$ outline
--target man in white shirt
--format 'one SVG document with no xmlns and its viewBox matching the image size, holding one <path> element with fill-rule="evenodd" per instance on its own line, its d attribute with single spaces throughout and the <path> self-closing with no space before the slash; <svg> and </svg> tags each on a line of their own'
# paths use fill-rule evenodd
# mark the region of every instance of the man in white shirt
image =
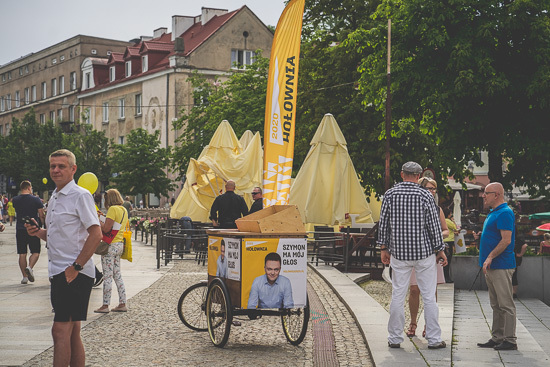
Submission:
<svg viewBox="0 0 550 367">
<path fill-rule="evenodd" d="M 76 185 L 73 179 L 77 169 L 75 155 L 66 149 L 61 149 L 50 154 L 50 176 L 57 186 L 48 204 L 46 219 L 47 229 L 43 229 L 27 224 L 25 226 L 29 234 L 36 236 L 47 242 L 49 263 L 49 274 L 51 281 L 51 300 L 55 313 L 52 334 L 54 342 L 54 366 L 85 366 L 85 353 L 80 334 L 81 321 L 86 319 L 89 299 L 95 275 L 95 268 L 92 260 L 92 256 L 102 237 L 94 201 L 89 191 Z"/>
</svg>

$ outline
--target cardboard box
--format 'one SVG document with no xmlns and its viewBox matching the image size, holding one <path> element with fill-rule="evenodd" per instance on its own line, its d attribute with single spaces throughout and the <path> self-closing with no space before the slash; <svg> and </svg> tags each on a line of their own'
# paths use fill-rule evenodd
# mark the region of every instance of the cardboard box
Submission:
<svg viewBox="0 0 550 367">
<path fill-rule="evenodd" d="M 293 205 L 274 205 L 261 210 L 244 217 L 236 220 L 236 224 L 240 232 L 271 233 L 271 234 L 280 233 L 305 233 L 305 228 L 303 223 L 297 206 Z"/>
</svg>

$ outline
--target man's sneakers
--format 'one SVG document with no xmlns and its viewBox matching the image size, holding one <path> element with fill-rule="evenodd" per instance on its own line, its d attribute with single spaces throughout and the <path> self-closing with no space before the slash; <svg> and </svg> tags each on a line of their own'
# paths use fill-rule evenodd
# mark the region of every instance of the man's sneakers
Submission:
<svg viewBox="0 0 550 367">
<path fill-rule="evenodd" d="M 400 344 L 398 343 L 390 343 L 388 340 L 388 347 L 391 348 L 400 348 Z"/>
<path fill-rule="evenodd" d="M 21 281 L 21 284 L 28 284 L 28 279 L 27 277 L 23 277 Z"/>
<path fill-rule="evenodd" d="M 25 272 L 30 282 L 34 282 L 35 280 L 35 279 L 32 268 L 27 266 L 25 269 Z"/>
<path fill-rule="evenodd" d="M 504 341 L 500 343 L 496 342 L 491 339 L 488 342 L 484 343 L 478 343 L 477 346 L 483 348 L 492 348 L 495 350 L 517 350 L 517 344 L 512 343 L 507 341 Z"/>
<path fill-rule="evenodd" d="M 517 350 L 517 344 L 512 343 L 507 341 L 503 341 L 503 342 L 495 346 L 494 345 L 494 350 L 500 351 L 501 350 Z"/>
<path fill-rule="evenodd" d="M 440 342 L 440 343 L 433 345 L 428 345 L 428 348 L 431 349 L 439 349 L 446 348 L 446 343 L 443 341 Z"/>
</svg>

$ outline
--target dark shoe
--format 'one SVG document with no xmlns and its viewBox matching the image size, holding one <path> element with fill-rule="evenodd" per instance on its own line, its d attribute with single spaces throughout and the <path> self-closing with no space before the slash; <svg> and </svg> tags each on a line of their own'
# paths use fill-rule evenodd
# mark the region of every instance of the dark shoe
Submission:
<svg viewBox="0 0 550 367">
<path fill-rule="evenodd" d="M 490 339 L 488 342 L 484 343 L 477 343 L 477 346 L 483 348 L 493 348 L 497 345 L 500 344 Z"/>
<path fill-rule="evenodd" d="M 25 270 L 25 272 L 29 281 L 34 283 L 35 279 L 32 268 L 30 267 L 26 267 Z"/>
<path fill-rule="evenodd" d="M 441 342 L 435 345 L 429 345 L 428 348 L 431 349 L 439 349 L 446 348 L 446 343 L 443 341 L 441 341 Z"/>
<path fill-rule="evenodd" d="M 97 287 L 98 286 L 102 283 L 104 279 L 102 274 L 100 274 L 98 278 L 95 279 L 95 283 L 94 283 L 93 287 Z"/>
<path fill-rule="evenodd" d="M 452 280 L 446 280 L 446 283 L 450 284 L 455 282 Z"/>
<path fill-rule="evenodd" d="M 400 344 L 398 343 L 393 344 L 393 343 L 388 342 L 388 346 L 391 348 L 400 348 Z"/>
<path fill-rule="evenodd" d="M 517 344 L 511 343 L 507 341 L 503 341 L 503 342 L 495 346 L 494 347 L 495 350 L 517 350 Z"/>
<path fill-rule="evenodd" d="M 518 298 L 517 294 L 513 294 L 513 298 L 516 299 Z"/>
</svg>

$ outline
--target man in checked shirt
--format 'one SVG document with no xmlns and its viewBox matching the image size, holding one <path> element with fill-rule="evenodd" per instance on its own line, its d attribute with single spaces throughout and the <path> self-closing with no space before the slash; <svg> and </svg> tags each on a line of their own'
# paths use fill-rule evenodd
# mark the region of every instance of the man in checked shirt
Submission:
<svg viewBox="0 0 550 367">
<path fill-rule="evenodd" d="M 431 193 L 417 183 L 423 168 L 417 162 L 407 162 L 402 167 L 401 175 L 403 182 L 397 184 L 386 192 L 383 199 L 381 210 L 377 243 L 380 245 L 381 259 L 384 264 L 391 264 L 392 270 L 392 298 L 390 306 L 390 316 L 388 326 L 388 347 L 393 348 L 400 348 L 400 344 L 404 339 L 404 327 L 405 321 L 404 304 L 410 280 L 412 269 L 415 269 L 418 284 L 424 303 L 424 310 L 428 348 L 433 349 L 445 348 L 446 344 L 441 338 L 441 330 L 438 320 L 438 308 L 435 297 L 437 281 L 436 276 L 436 262 L 440 261 L 444 266 L 448 263 L 444 252 L 445 246 L 443 241 L 438 208 Z"/>
</svg>

